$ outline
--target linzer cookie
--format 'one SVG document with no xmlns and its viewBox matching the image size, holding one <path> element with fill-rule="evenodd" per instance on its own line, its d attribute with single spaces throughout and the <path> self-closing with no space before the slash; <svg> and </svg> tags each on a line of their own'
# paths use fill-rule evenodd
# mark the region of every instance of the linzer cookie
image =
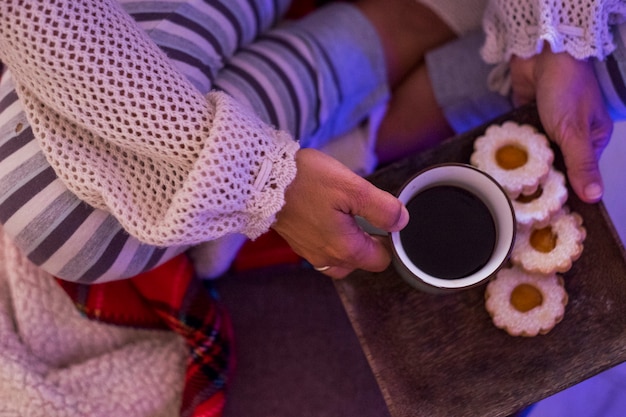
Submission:
<svg viewBox="0 0 626 417">
<path fill-rule="evenodd" d="M 570 213 L 568 208 L 564 207 L 552 217 L 547 225 L 542 227 L 534 226 L 528 229 L 518 229 L 515 245 L 511 254 L 511 261 L 525 270 L 533 273 L 550 274 L 557 272 L 564 273 L 570 269 L 573 262 L 579 258 L 583 250 L 583 242 L 586 236 L 586 231 L 582 224 L 582 217 L 577 213 Z"/>
<path fill-rule="evenodd" d="M 529 195 L 521 194 L 516 198 L 512 200 L 518 226 L 521 228 L 528 228 L 532 226 L 539 227 L 545 227 L 549 222 L 551 217 L 561 209 L 567 200 L 568 196 L 568 191 L 566 185 L 565 175 L 551 167 L 545 180 L 540 183 L 535 193 Z"/>
<path fill-rule="evenodd" d="M 500 125 L 493 125 L 488 128 L 483 136 L 476 139 L 470 161 L 475 166 L 491 175 L 505 190 L 512 199 L 516 198 L 521 194 L 529 195 L 536 192 L 541 182 L 547 177 L 554 158 L 554 154 L 546 137 L 530 125 L 521 125 L 510 121 Z"/>
<path fill-rule="evenodd" d="M 563 319 L 568 300 L 568 296 L 565 290 L 562 277 L 556 274 L 545 275 L 528 273 L 514 266 L 511 268 L 501 269 L 497 274 L 496 278 L 487 285 L 485 296 L 485 306 L 495 326 L 504 330 L 512 336 L 522 336 L 531 337 L 541 334 L 546 334 L 558 323 Z"/>
<path fill-rule="evenodd" d="M 548 333 L 563 317 L 568 298 L 561 273 L 567 272 L 581 255 L 586 232 L 579 214 L 572 212 L 565 206 L 568 196 L 565 176 L 552 166 L 554 155 L 545 136 L 537 132 L 532 126 L 507 122 L 499 126 L 490 126 L 483 135 L 475 141 L 471 163 L 491 175 L 507 192 L 512 202 L 516 217 L 517 225 L 516 241 L 510 257 L 511 267 L 500 270 L 485 290 L 485 306 L 495 326 L 514 336 L 534 336 Z"/>
</svg>

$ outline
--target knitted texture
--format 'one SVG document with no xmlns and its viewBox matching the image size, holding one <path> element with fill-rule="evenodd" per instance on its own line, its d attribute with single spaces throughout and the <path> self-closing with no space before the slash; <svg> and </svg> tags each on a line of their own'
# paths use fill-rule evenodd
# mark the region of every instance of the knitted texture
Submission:
<svg viewBox="0 0 626 417">
<path fill-rule="evenodd" d="M 11 68 L 18 92 L 41 147 L 56 173 L 77 196 L 93 206 L 111 212 L 128 232 L 147 243 L 163 246 L 194 244 L 235 232 L 241 232 L 252 238 L 264 233 L 271 225 L 284 202 L 284 189 L 294 178 L 296 169 L 294 155 L 299 146 L 291 137 L 264 124 L 251 112 L 223 93 L 200 94 L 170 63 L 167 58 L 116 2 L 109 0 L 54 0 L 43 2 L 11 0 L 0 4 L 0 59 Z"/>
<path fill-rule="evenodd" d="M 527 58 L 541 51 L 545 42 L 549 43 L 553 52 L 566 52 L 578 59 L 593 57 L 602 59 L 612 52 L 614 47 L 610 25 L 621 22 L 626 11 L 626 2 L 617 0 L 491 0 L 485 12 L 483 24 L 486 35 L 486 41 L 481 52 L 484 59 L 489 63 L 507 62 L 513 55 Z"/>
</svg>

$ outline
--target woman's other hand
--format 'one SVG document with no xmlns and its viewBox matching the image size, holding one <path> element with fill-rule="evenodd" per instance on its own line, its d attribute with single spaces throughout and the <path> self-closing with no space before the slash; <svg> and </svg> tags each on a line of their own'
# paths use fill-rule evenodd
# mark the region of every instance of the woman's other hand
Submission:
<svg viewBox="0 0 626 417">
<path fill-rule="evenodd" d="M 549 137 L 558 144 L 563 154 L 569 181 L 575 193 L 585 202 L 593 203 L 602 199 L 603 185 L 598 163 L 602 152 L 608 144 L 612 133 L 613 123 L 606 109 L 598 82 L 591 62 L 587 60 L 578 60 L 566 53 L 553 53 L 547 43 L 542 52 L 528 59 L 514 57 L 511 61 L 511 76 L 514 105 L 520 105 L 536 100 L 541 121 Z"/>
</svg>

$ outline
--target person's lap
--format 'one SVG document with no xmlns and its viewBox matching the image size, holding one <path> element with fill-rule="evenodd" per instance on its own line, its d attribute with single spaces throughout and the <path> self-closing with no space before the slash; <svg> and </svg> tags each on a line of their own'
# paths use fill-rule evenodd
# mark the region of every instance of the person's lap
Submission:
<svg viewBox="0 0 626 417">
<path fill-rule="evenodd" d="M 449 124 L 458 133 L 471 129 L 512 109 L 512 105 L 507 97 L 490 90 L 488 86 L 488 79 L 494 67 L 485 63 L 482 59 L 479 51 L 484 39 L 482 31 L 475 31 L 430 52 L 426 57 L 426 63 L 437 102 L 441 107 Z"/>
</svg>

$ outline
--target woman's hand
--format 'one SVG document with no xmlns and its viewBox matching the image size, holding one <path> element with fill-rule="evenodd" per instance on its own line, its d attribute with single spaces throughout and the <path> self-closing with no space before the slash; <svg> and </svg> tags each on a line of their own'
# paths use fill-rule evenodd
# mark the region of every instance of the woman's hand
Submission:
<svg viewBox="0 0 626 417">
<path fill-rule="evenodd" d="M 569 181 L 575 193 L 585 202 L 592 203 L 600 200 L 603 192 L 603 184 L 598 164 L 602 152 L 609 142 L 613 127 L 613 123 L 605 107 L 599 85 L 593 69 L 592 63 L 587 60 L 578 60 L 566 53 L 553 53 L 547 44 L 543 52 L 528 59 L 514 57 L 510 62 L 514 105 L 520 105 L 536 100 L 541 121 L 549 137 L 558 144 L 563 154 Z"/>
<path fill-rule="evenodd" d="M 391 261 L 391 255 L 384 238 L 367 234 L 355 223 L 354 216 L 358 215 L 366 219 L 374 226 L 390 232 L 402 229 L 408 222 L 409 216 L 405 207 L 399 200 L 390 194 L 377 188 L 331 157 L 312 149 L 300 149 L 296 155 L 298 171 L 295 179 L 285 192 L 286 204 L 278 214 L 277 220 L 272 227 L 285 239 L 294 251 L 317 267 L 331 266 L 323 272 L 334 278 L 343 278 L 356 268 L 375 272 L 385 270 Z"/>
</svg>

